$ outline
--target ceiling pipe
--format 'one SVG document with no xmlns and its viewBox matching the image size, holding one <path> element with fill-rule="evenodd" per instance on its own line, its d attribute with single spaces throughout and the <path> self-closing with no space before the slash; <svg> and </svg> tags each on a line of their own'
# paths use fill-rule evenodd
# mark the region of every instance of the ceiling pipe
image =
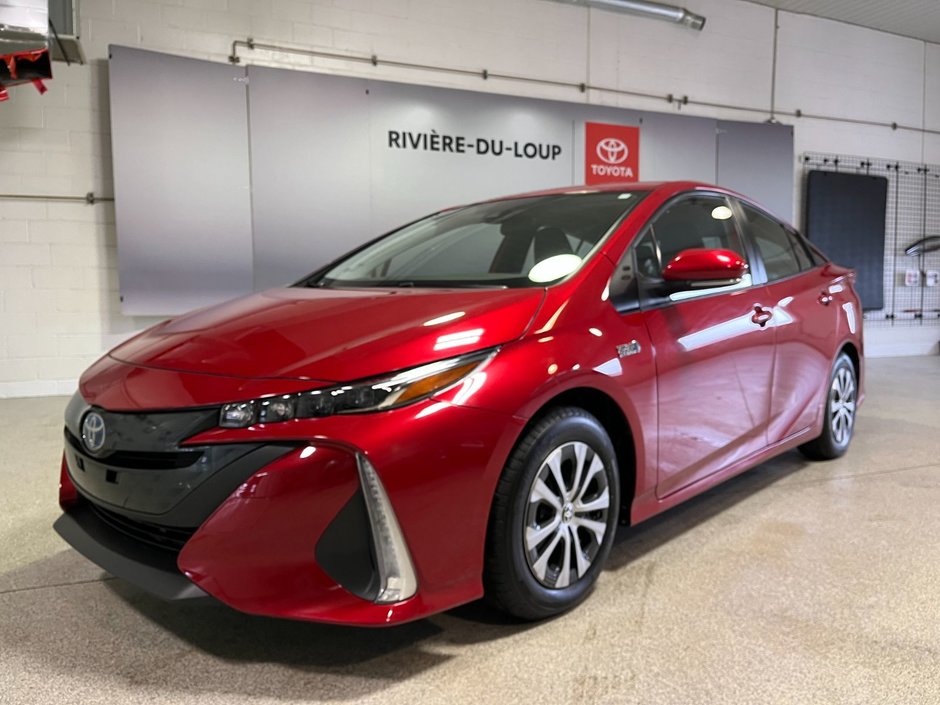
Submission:
<svg viewBox="0 0 940 705">
<path fill-rule="evenodd" d="M 706 18 L 681 7 L 642 0 L 554 0 L 568 4 L 578 5 L 600 9 L 626 13 L 677 23 L 698 31 L 702 30 L 706 22 Z"/>
</svg>

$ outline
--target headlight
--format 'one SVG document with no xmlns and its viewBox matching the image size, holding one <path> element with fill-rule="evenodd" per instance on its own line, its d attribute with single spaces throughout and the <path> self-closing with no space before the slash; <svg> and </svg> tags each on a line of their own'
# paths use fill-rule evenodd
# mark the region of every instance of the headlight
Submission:
<svg viewBox="0 0 940 705">
<path fill-rule="evenodd" d="M 497 352 L 492 349 L 420 366 L 384 377 L 312 391 L 226 404 L 221 409 L 219 425 L 224 428 L 244 428 L 257 423 L 274 423 L 288 421 L 295 418 L 313 418 L 345 413 L 359 413 L 392 409 L 418 401 L 453 385 L 490 360 Z"/>
</svg>

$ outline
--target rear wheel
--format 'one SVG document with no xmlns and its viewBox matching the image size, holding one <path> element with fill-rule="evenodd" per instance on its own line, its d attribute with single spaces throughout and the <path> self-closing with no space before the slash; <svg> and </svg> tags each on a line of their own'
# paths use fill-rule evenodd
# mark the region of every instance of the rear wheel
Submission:
<svg viewBox="0 0 940 705">
<path fill-rule="evenodd" d="M 544 618 L 569 609 L 585 598 L 596 581 L 613 541 L 619 511 L 619 479 L 614 448 L 604 428 L 590 413 L 576 407 L 554 409 L 531 428 L 511 455 L 498 485 L 490 520 L 485 577 L 486 594 L 489 600 L 505 611 L 524 619 Z"/>
<path fill-rule="evenodd" d="M 851 359 L 843 352 L 837 359 L 830 378 L 823 431 L 819 437 L 798 447 L 802 453 L 812 459 L 832 459 L 842 456 L 847 450 L 854 431 L 854 424 L 857 405 L 857 380 L 854 366 Z"/>
</svg>

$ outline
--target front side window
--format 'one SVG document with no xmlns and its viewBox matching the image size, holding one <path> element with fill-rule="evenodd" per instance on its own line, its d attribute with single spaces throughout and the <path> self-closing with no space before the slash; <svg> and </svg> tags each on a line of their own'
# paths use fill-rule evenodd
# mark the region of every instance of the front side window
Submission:
<svg viewBox="0 0 940 705">
<path fill-rule="evenodd" d="M 558 281 L 577 270 L 605 237 L 645 196 L 646 192 L 626 191 L 563 194 L 489 202 L 437 214 L 405 227 L 354 253 L 323 273 L 304 282 L 308 286 L 333 287 L 388 287 L 392 286 L 445 287 L 473 286 L 524 287 L 542 286 Z"/>
<path fill-rule="evenodd" d="M 788 231 L 782 224 L 745 204 L 742 204 L 749 228 L 762 258 L 768 281 L 773 281 L 787 277 L 812 268 L 814 264 L 799 238 L 795 234 Z"/>
<path fill-rule="evenodd" d="M 682 251 L 690 248 L 727 249 L 744 256 L 745 254 L 732 211 L 725 198 L 714 196 L 694 196 L 677 202 L 658 215 L 653 223 L 652 230 L 660 250 L 660 263 L 663 267 Z"/>
<path fill-rule="evenodd" d="M 695 248 L 732 250 L 746 260 L 746 254 L 732 210 L 724 196 L 696 195 L 674 202 L 658 214 L 630 249 L 618 267 L 611 282 L 611 295 L 621 297 L 620 310 L 627 310 L 626 298 L 632 289 L 647 306 L 751 285 L 749 273 L 740 281 L 724 286 L 693 287 L 682 291 L 664 292 L 662 270 L 679 252 Z"/>
</svg>

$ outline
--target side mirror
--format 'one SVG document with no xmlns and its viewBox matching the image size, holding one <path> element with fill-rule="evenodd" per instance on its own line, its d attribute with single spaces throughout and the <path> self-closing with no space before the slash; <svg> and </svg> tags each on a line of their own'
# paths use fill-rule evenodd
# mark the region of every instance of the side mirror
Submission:
<svg viewBox="0 0 940 705">
<path fill-rule="evenodd" d="M 734 251 L 723 249 L 692 248 L 681 251 L 662 270 L 662 278 L 665 282 L 702 284 L 709 283 L 730 283 L 742 279 L 749 267 L 742 257 Z"/>
</svg>

